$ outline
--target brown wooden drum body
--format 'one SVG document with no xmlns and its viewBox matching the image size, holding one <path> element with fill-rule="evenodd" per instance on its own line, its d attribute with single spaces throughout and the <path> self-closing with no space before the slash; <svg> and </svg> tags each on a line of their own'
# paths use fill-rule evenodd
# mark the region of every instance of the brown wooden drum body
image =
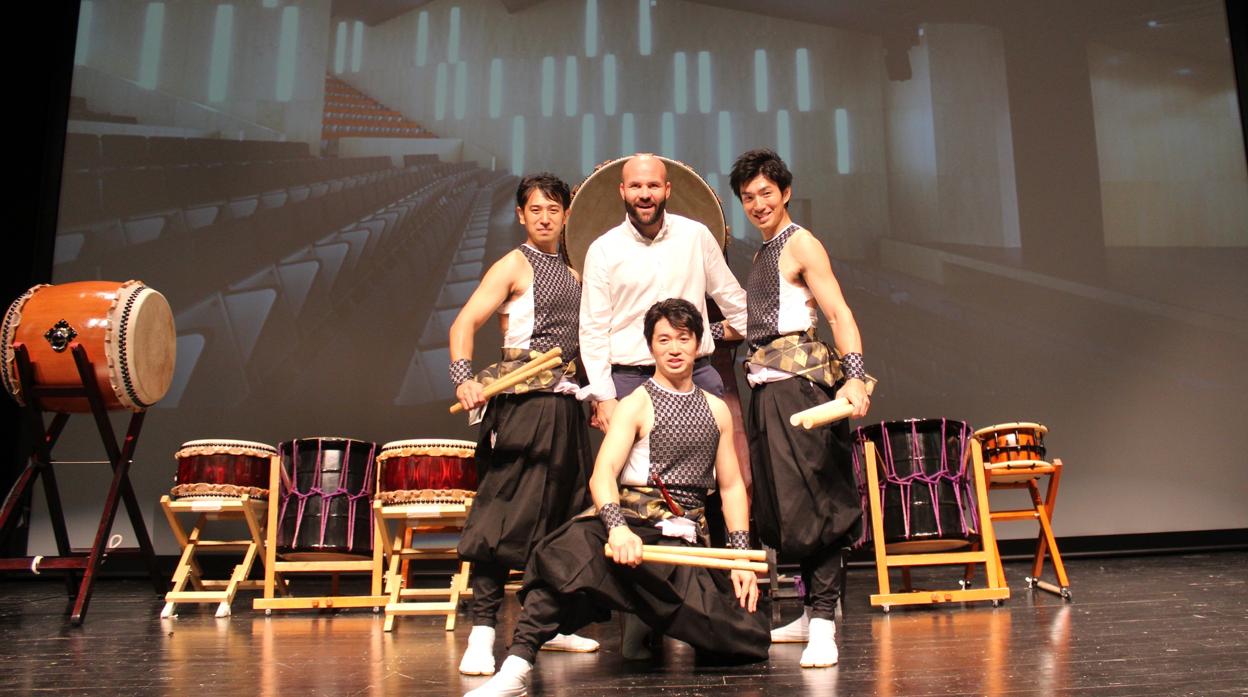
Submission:
<svg viewBox="0 0 1248 697">
<path fill-rule="evenodd" d="M 1047 427 L 1038 423 L 1024 422 L 1011 422 L 979 429 L 973 434 L 981 442 L 985 466 L 1028 467 L 1038 463 L 1045 463 L 1046 449 L 1044 445 L 1044 436 L 1047 432 Z"/>
<path fill-rule="evenodd" d="M 272 446 L 257 442 L 223 439 L 208 439 L 185 442 L 175 455 L 178 465 L 175 487 L 170 491 L 173 498 L 200 497 L 240 497 L 245 494 L 253 498 L 267 497 L 271 460 L 279 452 Z"/>
<path fill-rule="evenodd" d="M 25 404 L 15 358 L 15 343 L 24 343 L 33 366 L 33 378 L 37 386 L 70 387 L 82 384 L 69 346 L 72 341 L 82 344 L 95 367 L 97 385 L 108 409 L 144 410 L 162 399 L 171 384 L 174 369 L 176 337 L 172 312 L 164 296 L 138 282 L 87 281 L 33 287 L 11 304 L 0 327 L 0 359 L 4 363 L 0 375 L 9 394 L 21 404 Z M 91 410 L 86 398 L 49 398 L 40 400 L 42 409 L 63 412 L 85 412 Z"/>
<path fill-rule="evenodd" d="M 475 460 L 476 444 L 470 441 L 446 439 L 414 439 L 386 443 L 377 458 L 381 479 L 377 499 L 386 505 L 413 503 L 460 502 L 474 497 L 478 482 Z"/>
</svg>

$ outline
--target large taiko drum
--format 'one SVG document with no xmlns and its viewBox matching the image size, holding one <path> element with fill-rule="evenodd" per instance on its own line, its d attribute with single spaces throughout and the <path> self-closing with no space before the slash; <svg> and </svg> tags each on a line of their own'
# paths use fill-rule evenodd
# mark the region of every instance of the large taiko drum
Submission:
<svg viewBox="0 0 1248 697">
<path fill-rule="evenodd" d="M 321 558 L 330 555 L 371 555 L 373 541 L 371 504 L 374 487 L 376 444 L 342 437 L 314 437 L 283 442 L 278 447 L 281 465 L 278 541 L 278 550 L 286 559 Z"/>
<path fill-rule="evenodd" d="M 245 495 L 255 498 L 267 498 L 271 460 L 279 452 L 273 446 L 251 441 L 223 439 L 205 439 L 185 442 L 175 454 L 178 466 L 175 484 L 171 491 L 172 498 L 239 498 Z"/>
<path fill-rule="evenodd" d="M 380 484 L 376 499 L 387 505 L 415 503 L 461 503 L 476 496 L 477 472 L 475 462 L 475 442 L 447 439 L 412 439 L 385 443 L 376 459 L 380 474 Z"/>
<path fill-rule="evenodd" d="M 604 233 L 622 222 L 625 216 L 624 205 L 619 193 L 623 166 L 629 158 L 625 157 L 608 162 L 596 170 L 578 186 L 573 197 L 562 242 L 562 248 L 570 266 L 579 272 L 583 270 L 585 256 L 591 243 Z M 671 184 L 671 194 L 666 203 L 666 211 L 696 220 L 707 226 L 722 248 L 727 245 L 727 229 L 721 203 L 713 190 L 692 168 L 678 161 L 659 156 L 666 166 L 668 179 Z"/>
<path fill-rule="evenodd" d="M 96 369 L 96 383 L 108 408 L 140 411 L 153 405 L 164 396 L 172 381 L 177 346 L 172 310 L 164 296 L 139 282 L 84 281 L 55 285 L 37 285 L 12 302 L 0 327 L 0 349 L 3 368 L 0 375 L 9 394 L 21 404 L 25 403 L 15 357 L 15 343 L 24 343 L 31 360 L 35 385 L 41 387 L 81 386 L 81 382 L 69 345 L 76 341 L 85 348 Z M 90 412 L 87 398 L 44 398 L 39 401 L 44 410 L 66 412 Z"/>
<path fill-rule="evenodd" d="M 883 476 L 880 482 L 885 541 L 889 553 L 916 553 L 944 551 L 963 547 L 977 540 L 979 536 L 972 468 L 970 464 L 971 429 L 965 422 L 947 419 L 913 419 L 872 424 L 856 429 L 853 462 L 866 518 L 859 546 L 872 542 L 871 514 L 865 472 L 865 443 L 874 442 Z"/>
</svg>

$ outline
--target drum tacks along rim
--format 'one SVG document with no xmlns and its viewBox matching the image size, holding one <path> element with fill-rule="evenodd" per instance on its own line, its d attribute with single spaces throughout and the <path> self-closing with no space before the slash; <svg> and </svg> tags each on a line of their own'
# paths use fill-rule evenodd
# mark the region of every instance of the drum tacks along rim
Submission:
<svg viewBox="0 0 1248 697">
<path fill-rule="evenodd" d="M 379 481 L 385 482 L 386 462 L 391 459 L 413 457 L 446 457 L 466 459 L 475 458 L 476 442 L 454 439 L 407 439 L 392 441 L 384 444 L 376 458 Z M 476 494 L 474 490 L 463 488 L 433 489 L 428 488 L 384 490 L 380 484 L 374 498 L 387 506 L 418 504 L 461 504 L 475 498 Z"/>
<path fill-rule="evenodd" d="M 163 295 L 137 280 L 123 282 L 87 281 L 54 285 L 42 284 L 31 287 L 10 305 L 0 326 L 0 373 L 6 390 L 23 407 L 26 403 L 17 369 L 14 343 L 18 341 L 24 313 L 35 298 L 51 288 L 56 301 L 71 303 L 68 307 L 46 308 L 56 316 L 65 315 L 41 333 L 52 349 L 38 344 L 28 347 L 35 362 L 37 353 L 54 363 L 62 359 L 54 357 L 64 352 L 70 343 L 82 334 L 96 333 L 103 324 L 102 355 L 89 356 L 95 361 L 103 360 L 108 388 L 103 397 L 113 397 L 117 406 L 139 412 L 155 404 L 165 395 L 172 381 L 176 354 L 176 335 L 171 308 Z M 68 356 L 56 371 L 58 378 L 72 384 L 77 382 L 72 357 Z M 97 303 L 106 298 L 108 302 L 106 309 L 87 306 L 91 299 Z M 30 327 L 24 340 L 30 340 L 44 327 Z M 88 299 L 73 307 L 75 292 Z M 95 312 L 92 316 L 74 316 L 75 309 L 82 313 Z M 47 372 L 52 366 L 46 366 L 36 372 Z"/>
</svg>

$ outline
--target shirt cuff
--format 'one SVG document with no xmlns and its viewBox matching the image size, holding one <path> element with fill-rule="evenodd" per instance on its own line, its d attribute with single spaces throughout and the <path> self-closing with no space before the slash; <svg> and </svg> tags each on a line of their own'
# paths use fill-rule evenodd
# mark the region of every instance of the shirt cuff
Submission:
<svg viewBox="0 0 1248 697">
<path fill-rule="evenodd" d="M 576 394 L 576 398 L 580 401 L 591 400 L 595 402 L 601 402 L 616 399 L 616 393 L 613 381 L 608 380 L 605 384 L 599 383 L 591 383 L 579 389 Z"/>
</svg>

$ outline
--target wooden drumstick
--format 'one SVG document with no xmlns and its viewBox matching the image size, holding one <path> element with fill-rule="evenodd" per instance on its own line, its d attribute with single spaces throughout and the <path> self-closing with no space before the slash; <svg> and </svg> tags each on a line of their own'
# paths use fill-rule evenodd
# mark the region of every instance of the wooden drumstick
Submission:
<svg viewBox="0 0 1248 697">
<path fill-rule="evenodd" d="M 643 552 L 673 553 L 696 557 L 728 559 L 743 559 L 751 561 L 766 561 L 767 557 L 765 550 L 700 547 L 691 547 L 652 545 L 642 545 Z"/>
<path fill-rule="evenodd" d="M 487 400 L 493 396 L 527 380 L 534 375 L 562 364 L 561 348 L 557 346 L 533 359 L 520 368 L 502 377 L 484 388 L 483 395 Z M 456 402 L 449 409 L 449 413 L 454 414 L 464 410 L 462 403 Z"/>
<path fill-rule="evenodd" d="M 758 573 L 768 573 L 770 567 L 764 562 L 749 561 L 743 550 L 714 550 L 719 553 L 734 553 L 738 558 L 730 558 L 687 553 L 696 548 L 642 545 L 642 562 L 731 570 L 740 570 Z M 614 558 L 609 551 L 609 545 L 604 545 L 604 551 L 608 556 Z"/>
<path fill-rule="evenodd" d="M 793 414 L 790 418 L 791 426 L 800 426 L 808 430 L 817 427 L 846 418 L 852 414 L 854 407 L 846 398 L 840 398 Z M 868 396 L 874 393 L 875 380 L 868 380 L 865 385 Z"/>
</svg>

